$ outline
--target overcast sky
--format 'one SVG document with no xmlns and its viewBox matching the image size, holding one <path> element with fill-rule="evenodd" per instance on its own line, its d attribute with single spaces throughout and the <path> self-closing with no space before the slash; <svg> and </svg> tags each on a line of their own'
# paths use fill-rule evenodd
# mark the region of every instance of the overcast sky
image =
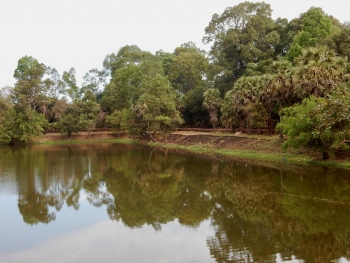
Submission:
<svg viewBox="0 0 350 263">
<path fill-rule="evenodd" d="M 97 0 L 0 0 L 0 88 L 5 86 L 14 84 L 13 73 L 19 59 L 26 55 L 31 56 L 48 66 L 56 68 L 60 74 L 72 67 L 76 68 L 78 81 L 82 82 L 82 76 L 91 68 L 102 68 L 102 63 L 106 55 L 118 51 L 122 46 L 136 44 L 143 50 L 154 52 L 161 49 L 170 52 L 183 43 L 193 41 L 200 47 L 208 50 L 210 46 L 201 44 L 204 31 L 214 13 L 222 14 L 226 7 L 237 5 L 244 1 L 231 0 Z M 273 10 L 272 18 L 282 17 L 291 20 L 307 10 L 312 6 L 321 7 L 326 13 L 334 16 L 342 22 L 349 21 L 350 0 L 298 0 L 294 1 L 280 0 L 267 0 Z"/>
</svg>

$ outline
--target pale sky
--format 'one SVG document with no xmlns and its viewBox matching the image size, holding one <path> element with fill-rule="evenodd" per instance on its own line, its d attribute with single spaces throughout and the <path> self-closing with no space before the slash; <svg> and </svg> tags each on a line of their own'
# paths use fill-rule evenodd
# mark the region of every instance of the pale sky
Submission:
<svg viewBox="0 0 350 263">
<path fill-rule="evenodd" d="M 204 29 L 209 23 L 214 13 L 222 14 L 226 7 L 234 6 L 244 1 L 231 0 L 97 0 L 0 0 L 0 88 L 14 83 L 13 73 L 20 58 L 27 55 L 35 58 L 41 63 L 57 69 L 60 74 L 74 66 L 77 72 L 76 76 L 79 83 L 82 82 L 82 77 L 89 69 L 96 68 L 102 69 L 102 63 L 106 55 L 117 51 L 123 46 L 136 44 L 143 50 L 153 52 L 161 49 L 168 52 L 173 52 L 176 47 L 188 41 L 193 41 L 201 48 L 208 50 L 210 45 L 203 45 L 201 40 L 204 35 Z M 272 18 L 284 17 L 289 20 L 298 17 L 300 13 L 306 12 L 311 6 L 321 7 L 326 13 L 334 16 L 342 22 L 349 21 L 350 0 L 344 0 L 297 0 L 293 1 L 281 0 L 266 0 L 265 2 L 270 4 L 273 10 Z"/>
</svg>

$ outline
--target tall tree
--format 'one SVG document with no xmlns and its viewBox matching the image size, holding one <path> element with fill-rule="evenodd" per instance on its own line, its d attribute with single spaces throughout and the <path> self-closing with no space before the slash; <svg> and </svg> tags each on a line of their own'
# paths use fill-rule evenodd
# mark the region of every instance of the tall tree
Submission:
<svg viewBox="0 0 350 263">
<path fill-rule="evenodd" d="M 141 123 L 143 123 L 143 127 L 141 127 L 141 132 L 148 130 L 163 133 L 166 142 L 166 134 L 176 129 L 183 121 L 181 117 L 179 112 L 176 107 L 176 95 L 174 91 L 168 84 L 167 78 L 161 75 L 157 75 L 150 81 L 146 83 L 145 92 L 141 95 L 139 99 L 134 106 L 134 110 L 137 116 L 141 119 Z"/>
<path fill-rule="evenodd" d="M 203 95 L 204 99 L 203 102 L 203 106 L 208 110 L 210 118 L 210 122 L 215 130 L 216 127 L 217 129 L 218 121 L 218 110 L 220 109 L 221 103 L 220 91 L 216 89 L 212 88 L 211 88 L 206 91 L 205 91 Z"/>
<path fill-rule="evenodd" d="M 346 57 L 340 57 L 336 56 L 335 52 L 326 47 L 311 47 L 303 50 L 300 56 L 295 59 L 298 64 L 298 67 L 294 75 L 293 81 L 295 82 L 296 88 L 301 98 L 305 98 L 314 95 L 318 97 L 323 97 L 327 92 L 328 94 L 336 84 L 342 82 L 349 80 L 349 71 Z"/>
<path fill-rule="evenodd" d="M 71 99 L 73 101 L 80 98 L 81 97 L 80 88 L 78 87 L 75 75 L 76 72 L 74 68 L 71 68 L 68 72 L 66 71 L 63 72 L 62 78 L 67 88 L 66 91 L 69 96 Z"/>
<path fill-rule="evenodd" d="M 117 110 L 121 110 L 124 108 L 130 108 L 133 103 L 135 103 L 143 92 L 145 83 L 158 74 L 165 74 L 162 65 L 162 60 L 159 56 L 155 56 L 148 52 L 143 51 L 136 46 L 125 46 L 119 50 L 117 54 L 108 55 L 105 60 L 104 64 L 106 72 L 111 72 L 111 78 L 110 83 L 106 86 L 102 96 L 101 104 L 110 112 Z"/>
<path fill-rule="evenodd" d="M 298 147 L 302 145 L 309 146 L 321 150 L 324 159 L 329 159 L 329 151 L 340 148 L 348 148 L 344 141 L 350 138 L 349 128 L 350 130 L 350 88 L 348 83 L 337 84 L 324 98 L 317 98 L 312 96 L 303 100 L 302 104 L 298 104 L 281 110 L 281 121 L 276 127 L 282 129 L 284 133 L 288 135 L 288 139 L 284 143 L 284 147 Z"/>
<path fill-rule="evenodd" d="M 20 59 L 14 73 L 14 77 L 17 81 L 13 90 L 12 98 L 15 104 L 20 107 L 30 107 L 32 111 L 38 110 L 41 105 L 46 101 L 49 88 L 45 83 L 44 77 L 47 72 L 47 67 L 43 64 L 39 63 L 37 60 L 32 57 L 25 56 Z"/>
<path fill-rule="evenodd" d="M 80 122 L 79 110 L 76 105 L 69 105 L 61 114 L 59 118 L 58 119 L 58 125 L 57 125 L 62 134 L 67 134 L 68 138 L 70 138 L 72 134 L 73 133 L 77 133 L 81 127 Z"/>
<path fill-rule="evenodd" d="M 276 56 L 277 47 L 281 38 L 276 28 L 276 23 L 272 20 L 271 15 L 272 11 L 269 4 L 262 2 L 250 3 L 252 2 L 244 2 L 232 7 L 226 8 L 222 15 L 214 14 L 211 21 L 205 30 L 206 35 L 203 39 L 203 43 L 213 43 L 209 55 L 211 63 L 210 77 L 214 80 L 215 86 L 223 94 L 231 88 L 236 80 L 244 74 L 247 64 L 252 62 L 255 63 Z"/>
<path fill-rule="evenodd" d="M 14 72 L 14 76 L 17 81 L 13 89 L 10 89 L 10 98 L 13 105 L 7 105 L 4 109 L 3 118 L 10 118 L 11 120 L 6 121 L 6 124 L 2 123 L 1 125 L 5 125 L 2 130 L 8 133 L 4 141 L 12 143 L 18 140 L 24 142 L 26 142 L 33 138 L 41 135 L 47 123 L 45 116 L 41 113 L 45 113 L 45 108 L 48 102 L 48 92 L 50 89 L 50 79 L 46 78 L 48 73 L 46 65 L 40 63 L 32 57 L 25 56 L 19 59 L 17 67 Z"/>
<path fill-rule="evenodd" d="M 302 14 L 302 30 L 298 32 L 293 41 L 290 51 L 288 55 L 289 60 L 293 61 L 297 56 L 301 54 L 303 48 L 311 47 L 316 45 L 319 41 L 324 39 L 329 36 L 333 33 L 333 25 L 331 19 L 325 14 L 321 8 L 312 7 L 304 14 Z"/>
<path fill-rule="evenodd" d="M 341 24 L 340 27 L 341 31 L 337 34 L 334 35 L 335 50 L 339 56 L 347 56 L 349 62 L 350 60 L 350 22 L 346 22 L 348 23 Z"/>
<path fill-rule="evenodd" d="M 102 86 L 105 82 L 106 77 L 105 74 L 107 74 L 103 70 L 101 71 L 96 68 L 90 70 L 88 70 L 90 71 L 83 76 L 84 81 L 82 84 L 81 92 L 82 94 L 86 92 L 84 91 L 91 90 L 95 95 L 99 95 L 97 94 L 101 93 L 101 84 Z"/>
<path fill-rule="evenodd" d="M 204 79 L 206 79 L 207 71 L 209 64 L 206 58 L 203 53 L 191 42 L 183 44 L 174 51 L 175 56 L 172 61 L 172 66 L 171 64 L 169 78 L 172 83 L 173 87 L 184 93 L 192 90 L 199 86 L 204 86 Z"/>
<path fill-rule="evenodd" d="M 92 90 L 86 90 L 83 97 L 81 100 L 76 101 L 77 106 L 80 114 L 80 118 L 79 125 L 81 128 L 86 129 L 88 134 L 87 137 L 89 138 L 91 134 L 92 131 L 96 128 L 97 118 L 97 113 L 99 112 L 100 106 L 96 101 L 96 97 Z"/>
<path fill-rule="evenodd" d="M 188 125 L 198 125 L 199 123 L 203 124 L 207 119 L 207 113 L 202 106 L 203 102 L 203 94 L 210 84 L 207 77 L 209 62 L 205 56 L 205 52 L 196 47 L 194 43 L 190 42 L 181 45 L 174 50 L 174 55 L 170 69 L 169 79 L 172 85 L 178 92 L 184 103 L 181 111 L 185 120 Z"/>
</svg>

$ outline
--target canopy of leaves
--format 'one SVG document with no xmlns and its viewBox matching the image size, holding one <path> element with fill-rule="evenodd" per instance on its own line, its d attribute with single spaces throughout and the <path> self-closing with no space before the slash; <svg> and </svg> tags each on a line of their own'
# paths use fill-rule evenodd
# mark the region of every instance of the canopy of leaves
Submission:
<svg viewBox="0 0 350 263">
<path fill-rule="evenodd" d="M 263 2 L 258 2 L 254 3 L 248 2 L 244 2 L 232 7 L 227 8 L 222 15 L 214 14 L 211 21 L 205 30 L 206 35 L 203 39 L 204 44 L 213 42 L 210 52 L 210 59 L 212 63 L 210 72 L 210 76 L 214 81 L 217 88 L 224 93 L 233 86 L 234 81 L 243 75 L 248 63 L 257 63 L 262 60 L 275 56 L 276 49 L 280 41 L 280 36 L 276 28 L 276 24 L 271 17 L 271 10 L 270 5 Z"/>
<path fill-rule="evenodd" d="M 326 152 L 331 149 L 346 148 L 345 140 L 350 138 L 349 127 L 350 129 L 350 88 L 349 84 L 339 84 L 324 98 L 316 98 L 312 96 L 309 98 L 303 100 L 302 104 L 297 104 L 288 108 L 284 108 L 281 112 L 281 121 L 277 126 L 277 128 L 281 128 L 288 138 L 284 143 L 284 147 L 298 147 L 302 145 L 307 146 L 311 146 L 316 149 L 320 148 L 322 152 Z"/>
<path fill-rule="evenodd" d="M 324 39 L 332 34 L 333 25 L 331 19 L 327 16 L 325 14 L 321 8 L 312 7 L 304 14 L 302 19 L 303 23 L 302 30 L 298 32 L 298 33 L 294 38 L 288 57 L 292 62 L 296 56 L 301 54 L 302 49 L 305 48 L 315 46 L 319 41 Z"/>
<path fill-rule="evenodd" d="M 141 95 L 135 106 L 135 112 L 144 124 L 149 129 L 155 131 L 159 131 L 165 133 L 172 131 L 179 125 L 183 122 L 182 118 L 180 116 L 180 112 L 176 108 L 176 96 L 174 91 L 168 84 L 166 78 L 158 74 L 155 78 L 146 84 L 145 88 L 146 92 Z"/>
</svg>

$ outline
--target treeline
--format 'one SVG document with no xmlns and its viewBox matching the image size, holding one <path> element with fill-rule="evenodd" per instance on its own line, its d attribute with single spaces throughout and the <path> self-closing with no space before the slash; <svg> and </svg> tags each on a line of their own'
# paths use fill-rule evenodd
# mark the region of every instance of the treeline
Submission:
<svg viewBox="0 0 350 263">
<path fill-rule="evenodd" d="M 109 127 L 145 137 L 152 132 L 167 134 L 181 125 L 188 127 L 227 127 L 233 130 L 243 129 L 277 128 L 281 136 L 288 135 L 285 147 L 304 144 L 320 148 L 327 159 L 329 149 L 343 147 L 348 136 L 350 100 L 349 80 L 350 34 L 350 23 L 342 23 L 319 8 L 313 7 L 291 21 L 281 18 L 271 19 L 271 6 L 263 2 L 244 2 L 228 8 L 220 15 L 214 14 L 205 31 L 203 42 L 211 45 L 210 51 L 206 53 L 191 42 L 183 44 L 170 53 L 159 51 L 154 54 L 141 50 L 137 45 L 123 46 L 118 52 L 107 55 L 101 69 L 92 69 L 85 76 L 82 85 L 77 84 L 74 67 L 60 76 L 55 69 L 48 67 L 29 56 L 20 59 L 14 75 L 17 81 L 13 87 L 3 87 L 0 100 L 0 142 L 26 141 L 48 129 L 59 130 L 69 135 L 83 128 L 91 131 L 97 127 Z"/>
</svg>

